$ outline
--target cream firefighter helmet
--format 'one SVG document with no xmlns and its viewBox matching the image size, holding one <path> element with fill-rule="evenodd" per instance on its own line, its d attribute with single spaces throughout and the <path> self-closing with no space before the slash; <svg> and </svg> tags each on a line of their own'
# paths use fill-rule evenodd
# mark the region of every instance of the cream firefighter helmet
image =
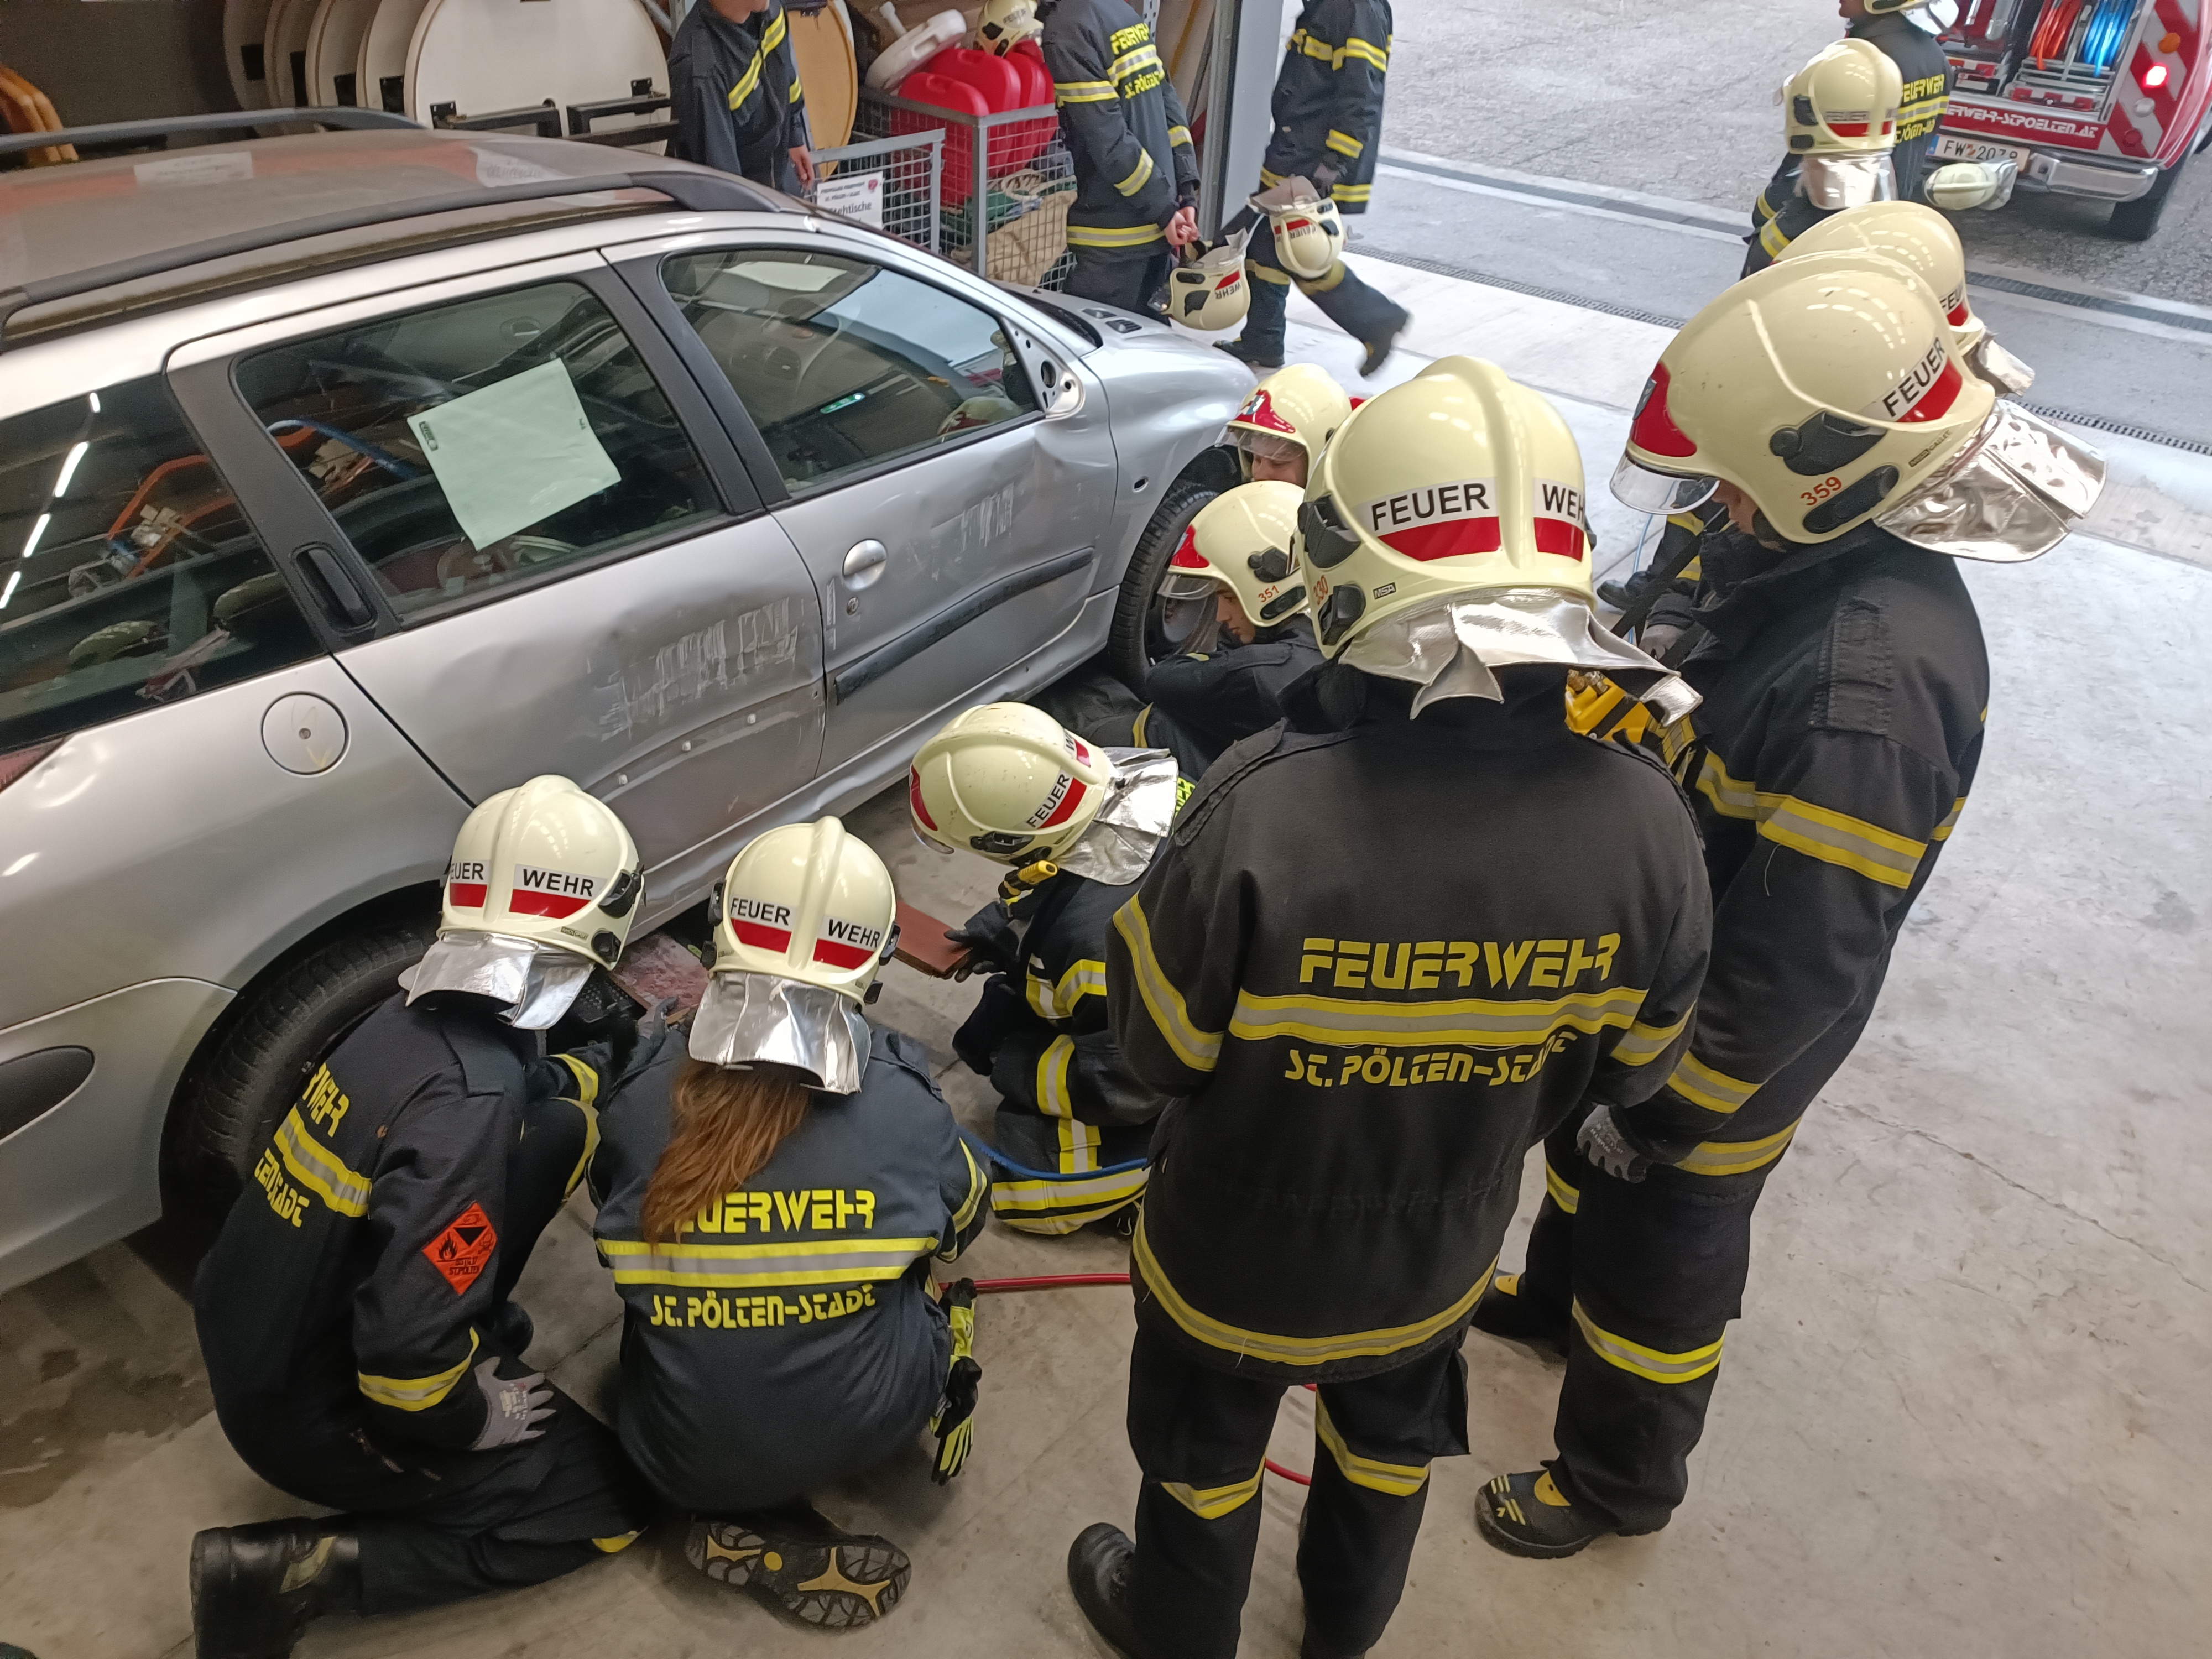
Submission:
<svg viewBox="0 0 2212 1659">
<path fill-rule="evenodd" d="M 1937 168 L 1927 176 L 1923 191 L 1932 205 L 1950 211 L 2001 208 L 2008 204 L 2017 179 L 2017 162 L 2008 157 L 1997 161 L 1958 161 Z"/>
<path fill-rule="evenodd" d="M 564 1014 L 596 965 L 611 967 L 620 955 L 643 894 L 639 854 L 629 836 L 614 811 L 564 777 L 547 775 L 491 796 L 472 811 L 461 826 L 445 877 L 440 933 L 420 963 L 403 978 L 411 1001 L 436 991 L 466 992 L 502 1003 L 509 1023 L 521 1029 L 544 1029 Z"/>
<path fill-rule="evenodd" d="M 1703 501 L 1722 478 L 1747 492 L 1782 538 L 1798 543 L 1826 543 L 1899 501 L 1960 453 L 1990 413 L 1995 392 L 1970 371 L 1937 293 L 1913 270 L 1880 253 L 1836 252 L 1784 259 L 1734 285 L 1688 322 L 1665 349 L 1644 391 L 1613 486 L 1616 497 L 1640 511 L 1679 511 Z"/>
<path fill-rule="evenodd" d="M 1453 356 L 1434 362 L 1420 375 L 1367 400 L 1347 421 L 1322 457 L 1300 510 L 1297 556 L 1309 580 L 1309 607 L 1323 652 L 1334 658 L 1354 637 L 1395 614 L 1474 590 L 1547 588 L 1589 605 L 1592 599 L 1581 456 L 1570 428 L 1551 404 L 1487 362 Z"/>
<path fill-rule="evenodd" d="M 860 1010 L 872 996 L 876 976 L 895 945 L 896 899 L 890 877 L 878 855 L 833 816 L 808 823 L 781 826 L 760 835 L 733 859 L 713 900 L 715 959 L 709 985 L 692 1022 L 687 1046 L 693 1059 L 732 1067 L 769 1062 L 797 1067 L 825 1090 L 847 1094 L 857 1089 L 866 1064 L 870 1037 Z"/>
<path fill-rule="evenodd" d="M 1228 436 L 1244 455 L 1285 461 L 1304 450 L 1309 480 L 1328 441 L 1349 416 L 1352 406 L 1346 392 L 1323 368 L 1310 364 L 1295 362 L 1260 381 L 1227 424 Z"/>
<path fill-rule="evenodd" d="M 1066 731 L 1048 714 L 1026 704 L 1001 702 L 957 715 L 921 748 L 909 775 L 909 805 L 916 832 L 939 848 L 971 850 L 998 861 L 1016 865 L 1054 858 L 1071 846 L 1091 825 L 1113 789 L 1114 767 L 1105 750 Z"/>
<path fill-rule="evenodd" d="M 1305 599 L 1304 576 L 1292 551 L 1303 492 L 1296 484 L 1260 481 L 1238 486 L 1212 499 L 1193 518 L 1159 586 L 1162 596 L 1175 599 L 1204 599 L 1218 587 L 1226 587 L 1256 628 L 1275 627 L 1302 611 Z"/>
<path fill-rule="evenodd" d="M 1824 47 L 1782 88 L 1787 148 L 1796 155 L 1878 155 L 1893 149 L 1896 141 L 1896 124 L 1902 97 L 1902 78 L 1895 62 L 1869 41 L 1846 39 Z"/>
<path fill-rule="evenodd" d="M 1243 321 L 1249 309 L 1249 291 L 1244 271 L 1244 238 L 1236 237 L 1170 272 L 1168 314 L 1171 321 L 1201 331 L 1218 331 L 1235 327 Z"/>
<path fill-rule="evenodd" d="M 975 32 L 977 47 L 1001 57 L 1021 41 L 1036 37 L 1042 27 L 1037 16 L 1036 0 L 985 0 L 979 12 Z"/>
<path fill-rule="evenodd" d="M 1251 198 L 1252 204 L 1267 215 L 1273 237 L 1276 261 L 1291 276 L 1309 282 L 1326 276 L 1343 248 L 1345 237 L 1334 200 L 1323 196 L 1310 180 L 1301 176 L 1291 178 Z"/>
</svg>

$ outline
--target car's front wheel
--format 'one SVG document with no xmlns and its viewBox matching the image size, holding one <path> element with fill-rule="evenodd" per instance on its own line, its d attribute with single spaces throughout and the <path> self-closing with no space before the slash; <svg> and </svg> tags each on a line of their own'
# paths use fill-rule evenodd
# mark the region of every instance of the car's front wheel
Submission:
<svg viewBox="0 0 2212 1659">
<path fill-rule="evenodd" d="M 1153 664 L 1184 650 L 1202 649 L 1212 636 L 1215 615 L 1212 600 L 1177 601 L 1164 598 L 1158 591 L 1168 566 L 1193 517 L 1219 492 L 1213 484 L 1186 477 L 1170 487 L 1139 539 L 1121 584 L 1108 644 L 1108 662 L 1115 673 L 1141 696 L 1146 677 Z"/>
<path fill-rule="evenodd" d="M 434 915 L 419 921 L 389 921 L 315 945 L 255 984 L 228 1012 L 183 1082 L 169 1143 L 171 1190 L 180 1196 L 225 1206 L 246 1182 L 255 1155 L 318 1066 L 346 1034 L 397 988 L 398 974 L 420 958 L 434 935 Z"/>
</svg>

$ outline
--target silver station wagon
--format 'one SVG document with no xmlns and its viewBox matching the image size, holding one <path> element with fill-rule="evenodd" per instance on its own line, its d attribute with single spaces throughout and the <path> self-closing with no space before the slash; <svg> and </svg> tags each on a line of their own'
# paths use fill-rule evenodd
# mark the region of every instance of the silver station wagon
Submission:
<svg viewBox="0 0 2212 1659">
<path fill-rule="evenodd" d="M 315 112 L 346 129 L 0 173 L 0 1266 L 3 1289 L 149 1222 L 169 1197 L 224 1194 L 317 1059 L 428 943 L 451 838 L 472 803 L 540 773 L 567 774 L 620 811 L 646 857 L 648 927 L 701 900 L 735 850 L 761 829 L 854 804 L 896 780 L 922 739 L 959 707 L 1027 693 L 1101 653 L 1139 666 L 1162 623 L 1156 582 L 1190 514 L 1237 472 L 1218 437 L 1250 380 L 1239 365 L 1146 318 L 988 282 L 915 247 L 703 168 L 575 143 L 375 126 L 369 112 Z"/>
</svg>

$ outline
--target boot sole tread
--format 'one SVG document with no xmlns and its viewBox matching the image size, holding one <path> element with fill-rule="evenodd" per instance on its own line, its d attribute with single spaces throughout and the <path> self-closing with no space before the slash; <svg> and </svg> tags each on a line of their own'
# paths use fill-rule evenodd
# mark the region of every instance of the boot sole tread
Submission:
<svg viewBox="0 0 2212 1659">
<path fill-rule="evenodd" d="M 831 1543 L 779 1538 L 737 1523 L 708 1522 L 695 1528 L 686 1542 L 686 1557 L 708 1577 L 769 1600 L 805 1624 L 825 1629 L 854 1629 L 882 1619 L 897 1605 L 910 1579 L 911 1563 L 903 1552 L 883 1538 L 863 1536 Z"/>
</svg>

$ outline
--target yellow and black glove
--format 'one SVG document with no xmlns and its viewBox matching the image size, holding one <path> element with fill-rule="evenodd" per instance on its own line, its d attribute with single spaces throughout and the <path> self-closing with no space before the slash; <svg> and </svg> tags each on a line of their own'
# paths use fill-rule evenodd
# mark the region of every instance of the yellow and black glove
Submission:
<svg viewBox="0 0 2212 1659">
<path fill-rule="evenodd" d="M 947 1287 L 942 1297 L 954 1338 L 951 1358 L 940 1401 L 928 1427 L 939 1438 L 931 1479 L 939 1485 L 947 1483 L 964 1466 L 972 1442 L 972 1419 L 977 1403 L 981 1368 L 973 1357 L 975 1289 L 972 1279 L 963 1278 Z"/>
</svg>

